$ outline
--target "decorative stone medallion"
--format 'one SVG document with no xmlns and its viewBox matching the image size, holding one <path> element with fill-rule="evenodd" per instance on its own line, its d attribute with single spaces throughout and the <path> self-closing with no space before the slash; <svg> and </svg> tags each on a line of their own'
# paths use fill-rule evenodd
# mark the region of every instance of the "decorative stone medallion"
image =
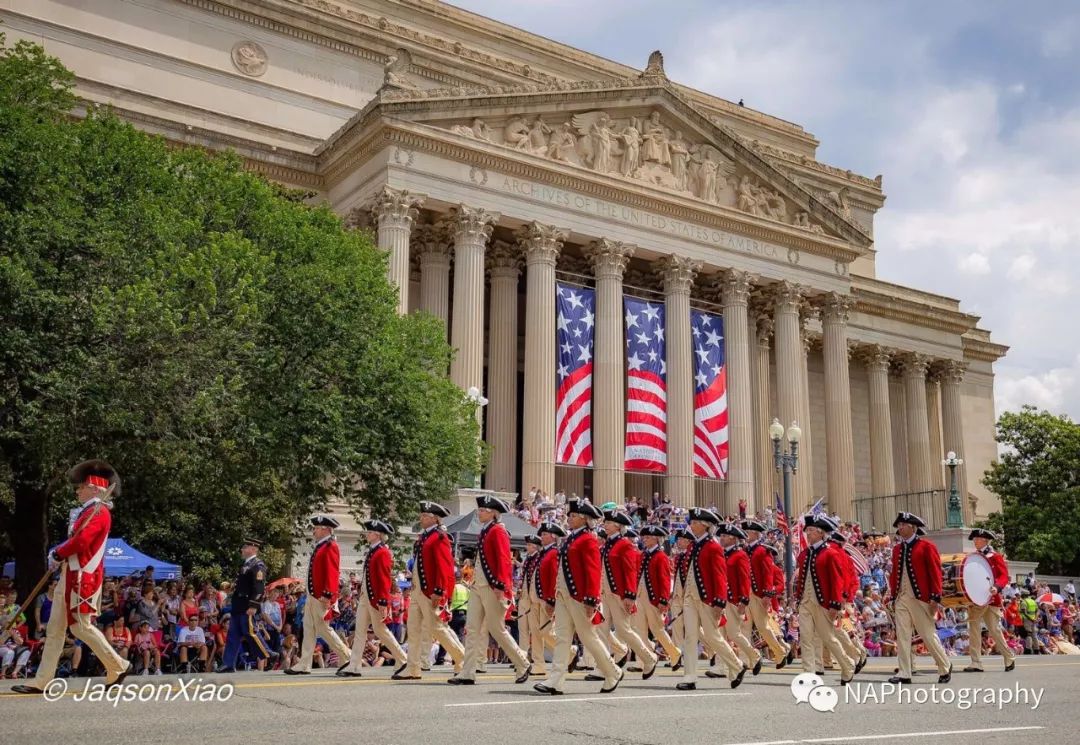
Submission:
<svg viewBox="0 0 1080 745">
<path fill-rule="evenodd" d="M 256 77 L 263 75 L 268 67 L 268 57 L 266 52 L 257 42 L 245 40 L 234 45 L 231 51 L 231 56 L 234 66 L 242 73 L 249 76 Z"/>
</svg>

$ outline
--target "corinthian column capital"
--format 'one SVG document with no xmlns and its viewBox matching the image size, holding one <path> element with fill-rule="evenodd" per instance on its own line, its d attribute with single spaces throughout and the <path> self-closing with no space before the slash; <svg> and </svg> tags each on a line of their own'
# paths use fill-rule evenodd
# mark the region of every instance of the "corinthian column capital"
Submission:
<svg viewBox="0 0 1080 745">
<path fill-rule="evenodd" d="M 966 363 L 956 360 L 945 360 L 939 368 L 939 372 L 943 383 L 956 384 L 962 383 L 968 366 Z"/>
<path fill-rule="evenodd" d="M 418 214 L 418 210 L 426 196 L 412 193 L 406 190 L 395 189 L 385 185 L 375 198 L 371 210 L 374 219 L 379 227 L 395 227 L 411 229 L 413 222 Z"/>
<path fill-rule="evenodd" d="M 774 333 L 775 323 L 773 318 L 764 314 L 760 314 L 755 317 L 757 344 L 760 348 L 769 349 L 771 345 L 771 339 Z"/>
<path fill-rule="evenodd" d="M 701 262 L 675 255 L 671 255 L 658 260 L 653 264 L 654 270 L 661 277 L 665 293 L 670 294 L 689 294 L 693 283 L 702 266 Z"/>
<path fill-rule="evenodd" d="M 831 292 L 825 295 L 821 303 L 822 320 L 826 323 L 846 324 L 849 319 L 850 312 L 854 305 L 854 302 L 850 295 L 846 295 L 835 292 Z"/>
<path fill-rule="evenodd" d="M 621 280 L 624 272 L 634 252 L 634 246 L 621 242 L 604 238 L 592 242 L 585 247 L 584 253 L 592 263 L 594 274 L 597 279 L 608 278 Z"/>
<path fill-rule="evenodd" d="M 513 245 L 503 241 L 495 241 L 486 253 L 486 262 L 489 275 L 493 278 L 516 278 L 520 275 L 521 263 L 520 253 Z"/>
<path fill-rule="evenodd" d="M 732 269 L 729 269 L 717 275 L 712 286 L 719 292 L 722 303 L 726 306 L 737 305 L 747 305 L 757 277 L 754 273 Z"/>
<path fill-rule="evenodd" d="M 500 217 L 500 213 L 490 212 L 481 208 L 470 207 L 462 204 L 453 210 L 452 223 L 456 243 L 464 242 L 485 244 L 490 238 L 495 224 Z"/>
<path fill-rule="evenodd" d="M 784 280 L 771 286 L 770 294 L 773 305 L 777 311 L 797 313 L 806 294 L 806 287 Z"/>
<path fill-rule="evenodd" d="M 916 353 L 910 353 L 901 356 L 898 361 L 899 368 L 903 377 L 925 379 L 929 368 L 930 359 L 927 355 Z"/>
<path fill-rule="evenodd" d="M 568 232 L 558 227 L 546 225 L 535 221 L 520 228 L 515 235 L 522 250 L 525 254 L 527 265 L 544 264 L 555 266 Z"/>
<path fill-rule="evenodd" d="M 883 372 L 888 374 L 893 356 L 892 351 L 880 345 L 869 345 L 860 348 L 858 353 L 859 357 L 864 363 L 869 371 L 876 372 Z"/>
</svg>

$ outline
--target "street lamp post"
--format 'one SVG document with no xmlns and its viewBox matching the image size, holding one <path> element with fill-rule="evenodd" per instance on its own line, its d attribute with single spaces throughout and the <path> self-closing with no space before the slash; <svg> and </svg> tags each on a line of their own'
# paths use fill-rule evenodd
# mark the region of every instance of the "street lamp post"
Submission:
<svg viewBox="0 0 1080 745">
<path fill-rule="evenodd" d="M 489 402 L 487 398 L 483 396 L 479 388 L 475 386 L 471 386 L 466 393 L 466 398 L 475 405 L 481 409 L 486 406 Z M 481 481 L 480 472 L 478 471 L 472 474 L 469 474 L 467 478 L 471 480 L 473 489 L 479 489 L 481 486 Z"/>
<path fill-rule="evenodd" d="M 956 469 L 964 463 L 963 459 L 957 457 L 955 452 L 949 451 L 941 464 L 950 468 L 950 490 L 948 499 L 946 528 L 963 528 L 963 519 L 960 496 L 959 497 Z"/>
<path fill-rule="evenodd" d="M 790 596 L 793 577 L 793 561 L 791 535 L 793 527 L 791 501 L 791 476 L 797 472 L 798 464 L 798 445 L 801 438 L 801 430 L 794 421 L 786 432 L 787 449 L 783 449 L 781 443 L 785 436 L 785 429 L 775 417 L 769 428 L 769 434 L 773 444 L 774 462 L 777 472 L 782 472 L 783 497 L 784 511 L 789 524 L 785 537 L 785 591 Z"/>
</svg>

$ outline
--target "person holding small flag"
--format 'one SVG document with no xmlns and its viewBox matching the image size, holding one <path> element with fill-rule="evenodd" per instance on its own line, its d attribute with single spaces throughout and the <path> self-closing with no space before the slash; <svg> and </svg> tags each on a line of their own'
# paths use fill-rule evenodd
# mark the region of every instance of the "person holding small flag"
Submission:
<svg viewBox="0 0 1080 745">
<path fill-rule="evenodd" d="M 333 531 L 340 525 L 337 519 L 328 515 L 317 515 L 310 520 L 313 537 L 315 541 L 309 561 L 307 581 L 307 597 L 304 605 L 303 626 L 303 639 L 300 657 L 294 665 L 284 671 L 288 675 L 310 675 L 317 638 L 322 638 L 337 655 L 342 664 L 341 668 L 348 667 L 350 660 L 349 647 L 329 624 L 339 613 L 338 604 L 340 585 L 340 550 Z"/>
</svg>

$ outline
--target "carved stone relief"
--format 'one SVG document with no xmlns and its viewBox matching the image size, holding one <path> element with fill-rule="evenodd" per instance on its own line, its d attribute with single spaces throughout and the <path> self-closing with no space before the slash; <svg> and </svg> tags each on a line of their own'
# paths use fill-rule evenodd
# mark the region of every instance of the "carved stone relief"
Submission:
<svg viewBox="0 0 1080 745">
<path fill-rule="evenodd" d="M 232 47 L 231 54 L 232 62 L 239 71 L 248 76 L 257 77 L 265 74 L 268 64 L 268 56 L 264 49 L 256 42 L 248 40 L 239 42 Z"/>
</svg>

